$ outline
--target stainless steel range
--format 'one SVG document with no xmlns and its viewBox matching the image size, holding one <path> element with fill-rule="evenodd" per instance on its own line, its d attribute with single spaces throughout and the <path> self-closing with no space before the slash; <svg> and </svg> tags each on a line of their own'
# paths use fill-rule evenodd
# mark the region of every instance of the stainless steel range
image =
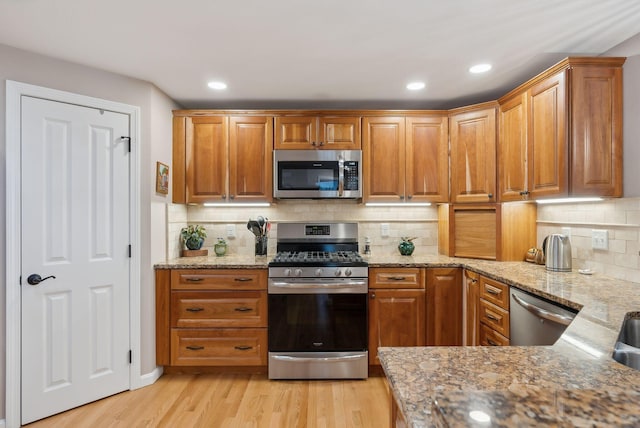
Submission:
<svg viewBox="0 0 640 428">
<path fill-rule="evenodd" d="M 280 223 L 278 227 L 277 254 L 269 264 L 268 301 L 269 307 L 269 379 L 313 379 L 366 378 L 368 374 L 368 318 L 367 314 L 368 272 L 367 262 L 358 254 L 358 223 Z"/>
</svg>

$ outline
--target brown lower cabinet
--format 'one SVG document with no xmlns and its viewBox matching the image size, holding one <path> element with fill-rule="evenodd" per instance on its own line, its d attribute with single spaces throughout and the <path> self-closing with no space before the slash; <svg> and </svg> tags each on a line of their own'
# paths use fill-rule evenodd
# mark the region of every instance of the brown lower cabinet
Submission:
<svg viewBox="0 0 640 428">
<path fill-rule="evenodd" d="M 369 268 L 369 365 L 379 365 L 377 347 L 401 346 L 425 346 L 425 297 L 424 268 Z"/>
<path fill-rule="evenodd" d="M 509 295 L 509 286 L 505 284 L 487 277 L 480 275 L 479 280 L 479 300 L 478 307 L 480 323 L 480 345 L 489 346 L 509 346 L 510 330 Z"/>
<path fill-rule="evenodd" d="M 267 269 L 186 269 L 160 270 L 156 272 L 156 364 L 167 366 L 267 366 Z"/>
<path fill-rule="evenodd" d="M 462 323 L 463 319 L 462 294 L 462 270 L 458 268 L 426 268 L 426 342 L 427 346 L 457 346 L 462 345 Z"/>
</svg>

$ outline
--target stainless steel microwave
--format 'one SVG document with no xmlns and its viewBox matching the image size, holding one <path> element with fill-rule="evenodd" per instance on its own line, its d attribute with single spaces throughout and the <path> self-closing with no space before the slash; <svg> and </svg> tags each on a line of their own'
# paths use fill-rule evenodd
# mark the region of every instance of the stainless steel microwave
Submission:
<svg viewBox="0 0 640 428">
<path fill-rule="evenodd" d="M 349 198 L 354 199 L 362 197 L 362 150 L 274 150 L 274 198 L 283 199 L 289 198 L 294 199 Z"/>
</svg>

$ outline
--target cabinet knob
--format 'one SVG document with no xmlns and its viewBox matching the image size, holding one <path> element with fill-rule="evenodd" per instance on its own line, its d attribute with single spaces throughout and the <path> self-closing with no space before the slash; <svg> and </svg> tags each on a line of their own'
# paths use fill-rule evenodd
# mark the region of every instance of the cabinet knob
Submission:
<svg viewBox="0 0 640 428">
<path fill-rule="evenodd" d="M 316 142 L 314 141 L 310 143 L 313 144 L 311 145 L 315 147 L 316 146 Z"/>
<path fill-rule="evenodd" d="M 408 195 L 407 197 L 410 201 L 411 200 L 413 196 L 412 195 Z"/>
<path fill-rule="evenodd" d="M 375 299 L 376 297 L 376 296 L 375 292 L 372 292 L 370 297 L 371 299 Z"/>
<path fill-rule="evenodd" d="M 231 200 L 233 200 L 235 197 L 235 195 L 230 195 L 229 198 Z"/>
<path fill-rule="evenodd" d="M 226 194 L 222 194 L 221 197 L 221 199 L 224 199 L 222 200 L 226 199 Z"/>
<path fill-rule="evenodd" d="M 321 140 L 319 143 L 319 146 L 323 146 L 324 144 Z"/>
<path fill-rule="evenodd" d="M 488 195 L 487 195 L 489 199 L 493 198 L 493 194 L 492 193 L 488 193 Z"/>
<path fill-rule="evenodd" d="M 404 200 L 404 195 L 401 195 L 399 196 L 400 200 Z"/>
</svg>

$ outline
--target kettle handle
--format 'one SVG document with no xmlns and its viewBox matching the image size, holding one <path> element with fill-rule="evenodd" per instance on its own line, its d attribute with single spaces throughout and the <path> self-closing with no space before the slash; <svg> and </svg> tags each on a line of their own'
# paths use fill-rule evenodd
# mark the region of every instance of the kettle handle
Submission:
<svg viewBox="0 0 640 428">
<path fill-rule="evenodd" d="M 542 250 L 545 257 L 546 259 L 546 245 L 548 237 L 547 235 L 543 240 L 542 245 Z"/>
</svg>

